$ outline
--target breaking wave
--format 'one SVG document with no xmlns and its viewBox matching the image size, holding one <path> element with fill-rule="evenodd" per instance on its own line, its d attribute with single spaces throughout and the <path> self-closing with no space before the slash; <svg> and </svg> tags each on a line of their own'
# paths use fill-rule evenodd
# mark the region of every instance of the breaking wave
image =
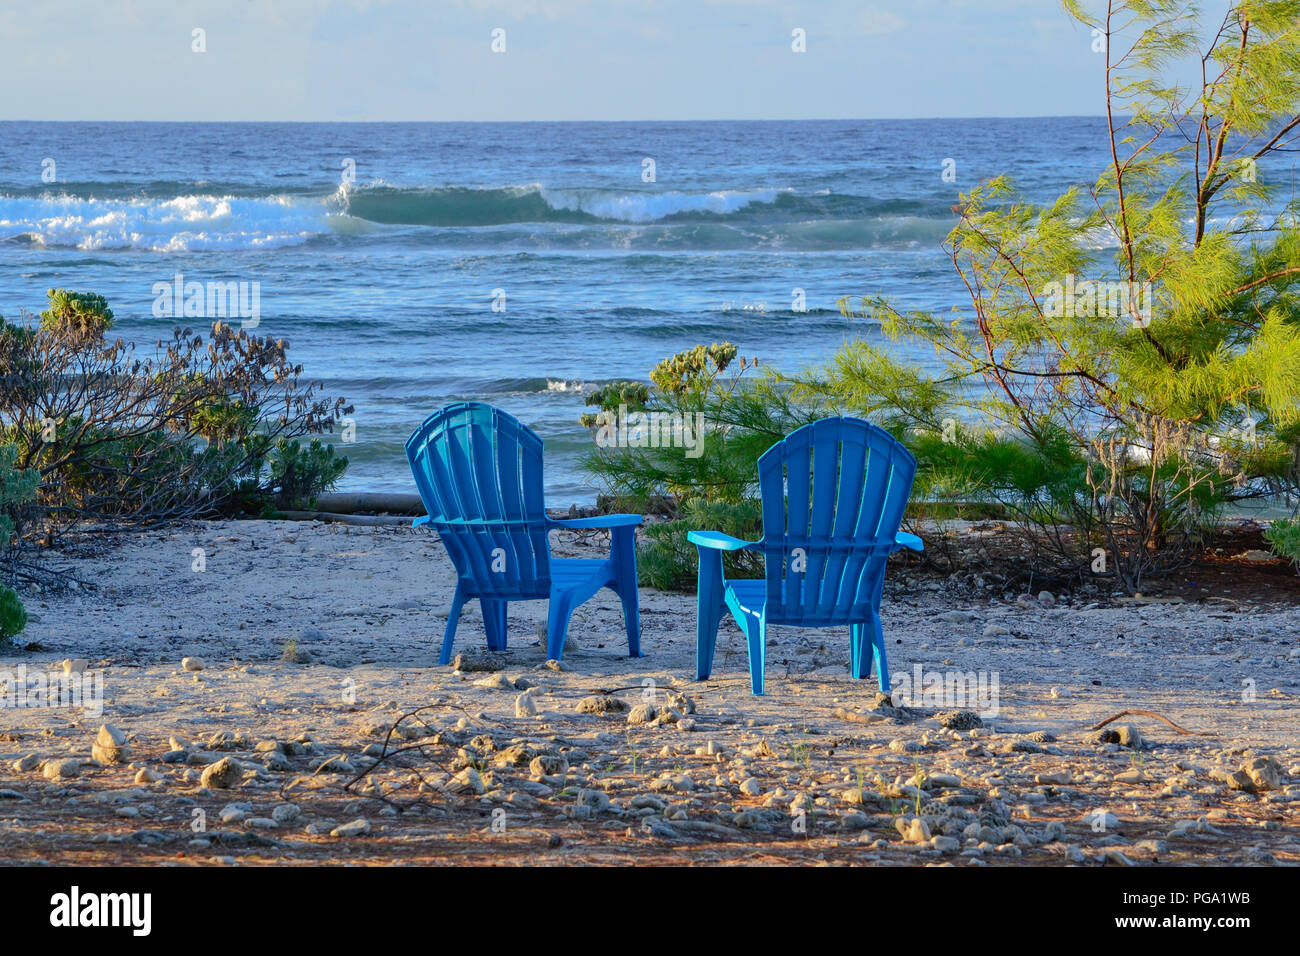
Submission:
<svg viewBox="0 0 1300 956">
<path fill-rule="evenodd" d="M 211 184 L 76 184 L 0 193 L 0 240 L 90 251 L 127 250 L 170 252 L 282 248 L 330 238 L 343 239 L 399 227 L 422 230 L 433 241 L 465 239 L 467 232 L 488 244 L 517 243 L 582 247 L 751 248 L 782 244 L 798 248 L 844 248 L 939 239 L 951 225 L 951 213 L 937 205 L 908 200 L 879 200 L 824 192 L 802 195 L 783 188 L 689 192 L 544 187 L 540 186 L 403 188 L 379 182 L 323 194 L 298 190 L 258 196 L 245 187 L 216 187 Z"/>
</svg>

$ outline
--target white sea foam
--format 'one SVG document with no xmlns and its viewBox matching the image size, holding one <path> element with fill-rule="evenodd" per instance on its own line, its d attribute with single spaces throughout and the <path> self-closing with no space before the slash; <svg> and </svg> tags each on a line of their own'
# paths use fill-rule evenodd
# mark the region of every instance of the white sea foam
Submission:
<svg viewBox="0 0 1300 956">
<path fill-rule="evenodd" d="M 554 392 L 583 392 L 588 388 L 587 383 L 577 380 L 565 380 L 547 379 L 546 385 L 547 391 Z"/>
<path fill-rule="evenodd" d="M 332 232 L 338 217 L 321 200 L 301 200 L 283 196 L 256 198 L 198 195 L 183 195 L 168 199 L 92 199 L 47 192 L 39 197 L 0 196 L 0 239 L 25 238 L 40 245 L 96 250 L 123 249 L 164 252 L 228 249 L 276 248 L 301 244 L 314 236 Z"/>
<path fill-rule="evenodd" d="M 772 204 L 791 190 L 774 188 L 704 192 L 667 192 L 602 189 L 553 189 L 534 184 L 499 187 L 399 188 L 378 180 L 363 184 L 347 184 L 320 195 L 245 196 L 190 194 L 167 197 L 96 198 L 51 191 L 36 195 L 0 195 L 0 240 L 24 239 L 37 245 L 95 250 L 182 251 L 268 249 L 300 245 L 318 236 L 363 233 L 387 228 L 420 226 L 463 228 L 555 220 L 549 213 L 579 213 L 625 229 L 660 223 L 670 227 L 678 214 L 728 217 L 749 207 Z M 838 243 L 865 229 L 869 237 L 914 230 L 911 216 L 861 220 L 820 220 L 786 227 L 792 239 L 811 228 L 810 241 Z M 614 248 L 631 247 L 636 235 L 607 237 Z M 933 223 L 924 222 L 922 239 L 942 234 Z M 755 240 L 781 244 L 786 236 L 780 233 Z"/>
<path fill-rule="evenodd" d="M 640 223 L 654 222 L 679 213 L 703 212 L 721 215 L 731 214 L 751 204 L 758 203 L 771 204 L 783 190 L 767 189 L 748 191 L 723 190 L 705 193 L 587 191 L 542 188 L 541 196 L 551 208 L 583 212 L 600 219 Z"/>
</svg>

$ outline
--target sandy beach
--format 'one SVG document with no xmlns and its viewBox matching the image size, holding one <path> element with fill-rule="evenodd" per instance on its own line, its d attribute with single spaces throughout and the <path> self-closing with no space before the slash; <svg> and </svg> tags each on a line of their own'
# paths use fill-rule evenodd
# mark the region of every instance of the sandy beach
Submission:
<svg viewBox="0 0 1300 956">
<path fill-rule="evenodd" d="M 1293 603 L 1263 599 L 1184 600 L 1005 594 L 967 574 L 946 578 L 903 558 L 888 573 L 882 612 L 894 676 L 976 673 L 997 677 L 996 711 L 879 699 L 875 681 L 850 678 L 846 632 L 778 627 L 768 646 L 767 696 L 751 696 L 743 638 L 724 619 L 712 680 L 694 683 L 695 596 L 641 590 L 643 659 L 628 659 L 618 599 L 608 591 L 575 612 L 562 665 L 544 660 L 545 602 L 511 605 L 509 652 L 486 655 L 478 606 L 468 608 L 457 639 L 460 669 L 435 665 L 455 577 L 441 546 L 427 531 L 280 521 L 221 521 L 123 534 L 113 546 L 49 556 L 84 584 L 59 593 L 22 593 L 32 618 L 17 647 L 0 653 L 0 670 L 102 672 L 103 715 L 66 708 L 0 709 L 0 850 L 9 862 L 160 864 L 698 862 L 999 865 L 1294 864 L 1300 861 L 1300 651 Z M 553 533 L 557 556 L 597 555 L 607 544 L 600 534 Z M 1173 722 L 1133 714 L 1089 730 L 1122 710 L 1149 710 Z"/>
</svg>

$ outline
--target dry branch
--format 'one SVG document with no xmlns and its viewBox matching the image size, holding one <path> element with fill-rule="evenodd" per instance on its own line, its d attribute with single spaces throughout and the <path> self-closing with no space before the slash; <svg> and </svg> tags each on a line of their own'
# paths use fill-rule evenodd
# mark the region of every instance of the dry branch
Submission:
<svg viewBox="0 0 1300 956">
<path fill-rule="evenodd" d="M 1127 716 L 1144 716 L 1154 718 L 1164 722 L 1181 735 L 1218 736 L 1218 734 L 1210 732 L 1200 732 L 1187 730 L 1161 714 L 1152 711 L 1137 709 L 1124 710 L 1100 722 L 1092 727 L 1088 728 L 1089 731 L 1095 731 L 1120 718 Z"/>
</svg>

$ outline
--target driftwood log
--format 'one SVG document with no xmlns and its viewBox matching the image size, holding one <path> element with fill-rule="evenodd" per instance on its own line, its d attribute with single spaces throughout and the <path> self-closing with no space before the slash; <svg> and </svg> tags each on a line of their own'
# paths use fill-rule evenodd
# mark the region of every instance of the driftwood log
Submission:
<svg viewBox="0 0 1300 956">
<path fill-rule="evenodd" d="M 329 493 L 319 495 L 316 500 L 317 511 L 282 511 L 278 513 L 285 520 L 311 520 L 359 525 L 409 525 L 412 517 L 423 516 L 426 512 L 418 494 L 357 492 L 353 493 Z M 584 517 L 600 513 L 599 509 L 579 508 L 575 505 L 566 511 L 550 510 L 551 516 L 569 518 Z"/>
<path fill-rule="evenodd" d="M 328 493 L 319 495 L 316 501 L 317 507 L 320 511 L 343 515 L 364 513 L 419 516 L 425 513 L 419 494 L 385 493 Z"/>
<path fill-rule="evenodd" d="M 317 510 L 311 511 L 290 510 L 278 513 L 285 520 L 326 522 L 368 526 L 410 525 L 411 517 L 425 514 L 421 499 L 415 494 L 379 493 L 332 493 L 319 495 L 316 500 Z"/>
<path fill-rule="evenodd" d="M 357 515 L 318 511 L 282 511 L 277 513 L 280 519 L 299 521 L 319 521 L 327 523 L 338 523 L 354 525 L 379 526 L 410 526 L 410 518 L 393 515 Z"/>
</svg>

